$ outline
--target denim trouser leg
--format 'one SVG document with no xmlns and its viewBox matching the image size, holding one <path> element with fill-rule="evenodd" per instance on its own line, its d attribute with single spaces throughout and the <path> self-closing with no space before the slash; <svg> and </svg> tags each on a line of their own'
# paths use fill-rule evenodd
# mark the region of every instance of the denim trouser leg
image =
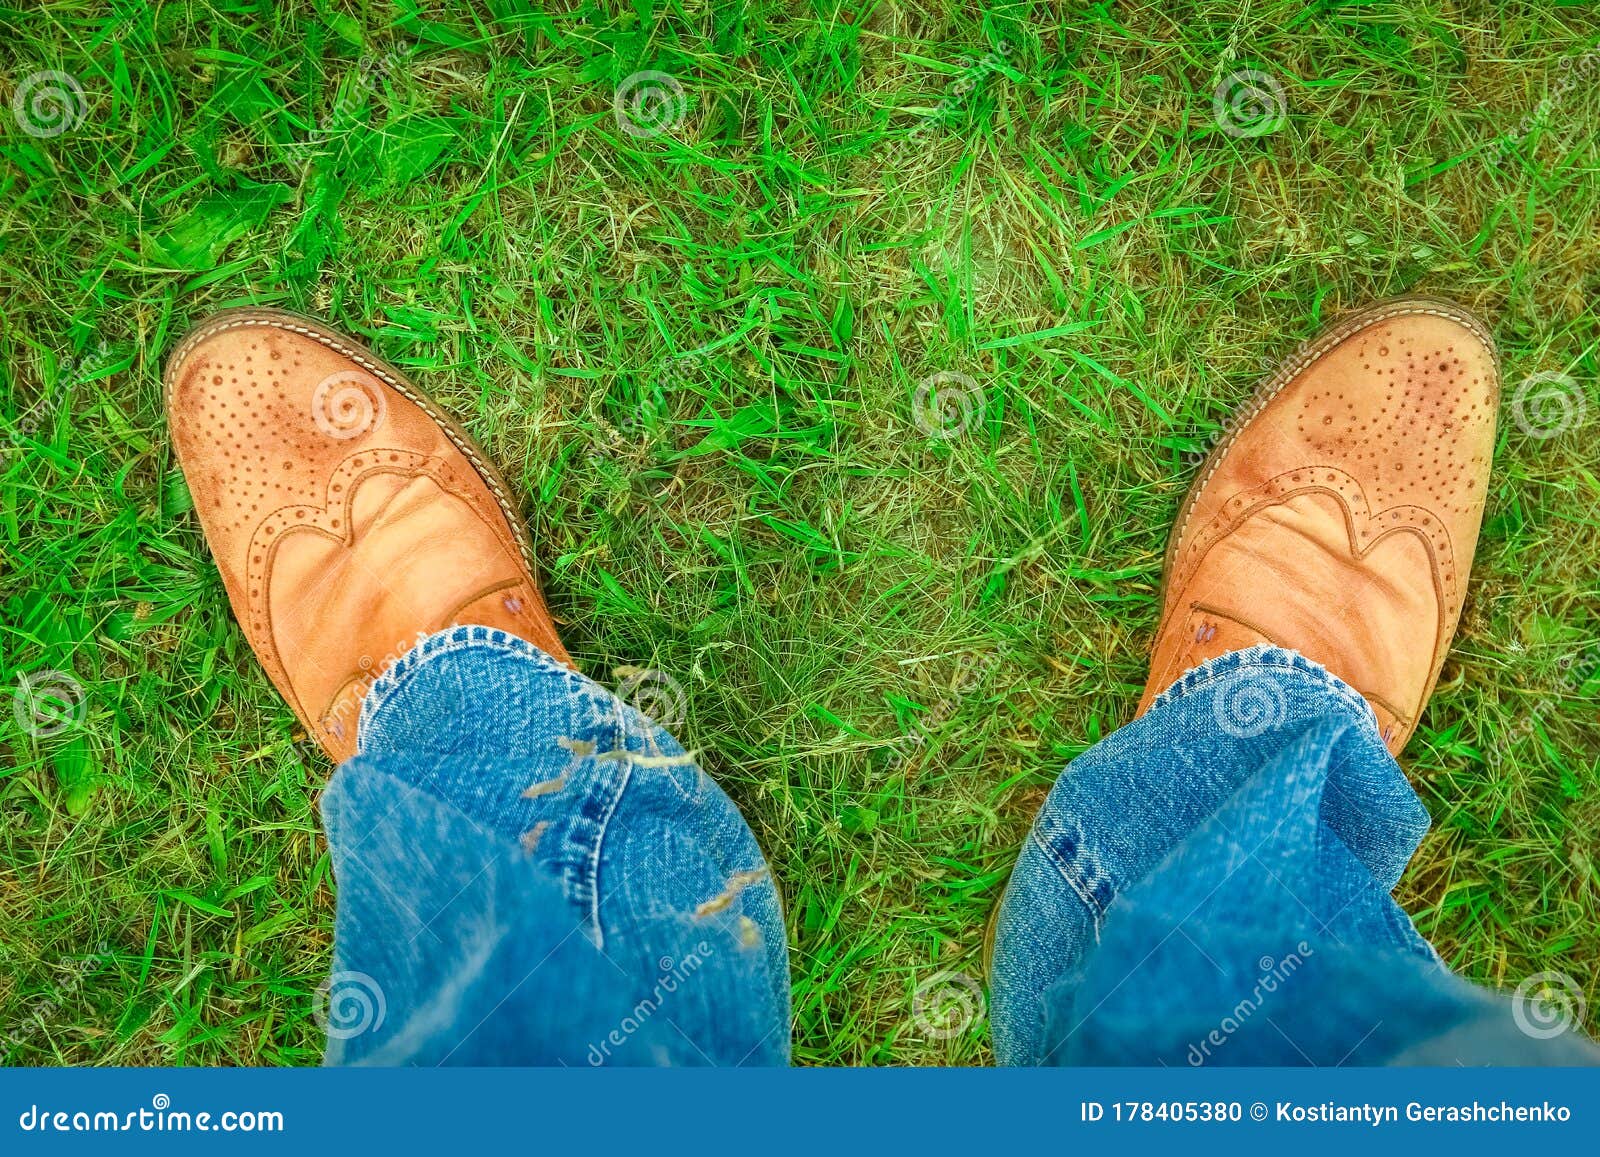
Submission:
<svg viewBox="0 0 1600 1157">
<path fill-rule="evenodd" d="M 1515 1004 L 1452 976 L 1389 895 L 1428 825 L 1427 815 L 1378 736 L 1371 710 L 1347 685 L 1293 651 L 1261 647 L 1224 656 L 1186 674 L 1143 716 L 1076 760 L 1056 783 L 1019 858 L 999 915 L 991 978 L 996 1054 L 1006 1064 L 1324 1065 L 1392 1063 L 1465 1064 L 1594 1063 L 1600 1054 L 1575 1032 L 1570 1010 L 1536 1002 Z"/>
<path fill-rule="evenodd" d="M 334 975 L 326 996 L 330 1064 L 785 1064 L 789 1049 L 787 955 L 778 897 L 756 841 L 731 801 L 665 732 L 615 697 L 521 640 L 485 627 L 458 627 L 423 640 L 379 679 L 366 696 L 360 726 L 360 754 L 339 768 L 322 802 L 338 886 Z"/>
</svg>

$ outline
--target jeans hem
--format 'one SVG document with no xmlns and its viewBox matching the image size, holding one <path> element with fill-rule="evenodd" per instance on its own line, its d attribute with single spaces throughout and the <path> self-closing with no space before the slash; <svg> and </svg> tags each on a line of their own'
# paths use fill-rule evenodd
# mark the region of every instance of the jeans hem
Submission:
<svg viewBox="0 0 1600 1157">
<path fill-rule="evenodd" d="M 1274 670 L 1291 672 L 1319 687 L 1363 719 L 1375 733 L 1379 730 L 1377 716 L 1365 697 L 1322 665 L 1296 651 L 1269 644 L 1261 644 L 1250 648 L 1225 653 L 1188 670 L 1157 696 L 1149 710 L 1153 712 L 1165 704 L 1187 697 L 1215 680 L 1241 670 Z"/>
<path fill-rule="evenodd" d="M 551 673 L 572 675 L 576 673 L 527 640 L 503 630 L 480 625 L 456 625 L 423 637 L 408 651 L 379 674 L 364 698 L 358 718 L 357 735 L 357 751 L 362 752 L 362 738 L 370 720 L 403 685 L 424 665 L 444 655 L 469 648 L 482 647 L 520 656 Z"/>
</svg>

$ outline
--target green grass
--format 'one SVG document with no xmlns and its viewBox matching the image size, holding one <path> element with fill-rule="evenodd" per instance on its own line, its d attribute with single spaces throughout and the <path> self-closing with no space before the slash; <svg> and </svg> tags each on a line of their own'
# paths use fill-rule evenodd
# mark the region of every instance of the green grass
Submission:
<svg viewBox="0 0 1600 1157">
<path fill-rule="evenodd" d="M 1600 481 L 1594 455 L 1600 334 L 1600 74 L 1554 99 L 1563 59 L 1600 47 L 1600 18 L 1577 3 L 1099 4 L 924 2 L 589 5 L 59 1 L 0 9 L 0 416 L 5 422 L 0 517 L 0 686 L 42 667 L 70 671 L 85 687 L 84 725 L 40 741 L 0 714 L 0 1043 L 0 1060 L 29 1064 L 316 1063 L 321 1051 L 310 995 L 328 967 L 334 891 L 314 803 L 332 768 L 311 754 L 233 622 L 166 436 L 158 373 L 180 332 L 218 306 L 268 303 L 325 315 L 407 370 L 455 412 L 522 490 L 567 644 L 597 679 L 633 664 L 670 672 L 689 692 L 683 737 L 747 813 L 786 894 L 800 1063 L 979 1063 L 990 1056 L 986 1029 L 929 1042 L 911 1024 L 912 990 L 941 969 L 980 975 L 982 930 L 1035 810 L 1065 762 L 1129 719 L 1144 679 L 1164 540 L 1198 451 L 1271 363 L 1340 309 L 1413 288 L 1455 297 L 1492 319 L 1512 384 L 1539 370 L 1568 373 L 1587 394 L 1588 424 L 1546 441 L 1504 423 L 1470 601 L 1438 691 L 1402 762 L 1436 819 L 1400 897 L 1453 968 L 1502 987 L 1547 969 L 1573 975 L 1600 1010 L 1600 722 L 1590 650 L 1600 643 Z M 1288 104 L 1283 125 L 1254 139 L 1219 132 L 1211 105 L 1218 79 L 1245 67 L 1278 77 Z M 86 98 L 82 123 L 53 138 L 25 134 L 8 108 L 16 87 L 41 69 L 72 73 Z M 647 68 L 680 78 L 686 115 L 661 137 L 621 132 L 611 97 L 620 80 Z M 964 435 L 934 439 L 912 420 L 917 382 L 941 370 L 970 376 L 984 403 Z M 963 92 L 963 70 L 1004 41 L 1011 51 Z M 1498 140 L 1535 118 L 1505 159 Z"/>
</svg>

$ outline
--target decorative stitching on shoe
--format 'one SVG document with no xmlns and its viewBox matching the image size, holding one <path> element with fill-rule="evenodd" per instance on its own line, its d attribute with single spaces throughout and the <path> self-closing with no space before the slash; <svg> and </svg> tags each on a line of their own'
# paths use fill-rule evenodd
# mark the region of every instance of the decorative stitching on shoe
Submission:
<svg viewBox="0 0 1600 1157">
<path fill-rule="evenodd" d="M 320 722 L 327 715 L 315 716 L 306 708 L 279 653 L 271 607 L 271 579 L 275 556 L 284 541 L 299 532 L 315 532 L 349 547 L 355 540 L 355 528 L 351 514 L 359 485 L 380 473 L 429 478 L 448 494 L 466 503 L 482 520 L 486 514 L 469 487 L 462 486 L 459 474 L 442 459 L 400 449 L 368 449 L 349 456 L 330 474 L 324 493 L 324 505 L 290 504 L 268 513 L 254 530 L 246 557 L 245 588 L 252 628 L 259 643 L 258 656 L 281 677 L 277 681 L 301 718 Z"/>
<path fill-rule="evenodd" d="M 206 339 L 234 329 L 256 327 L 273 328 L 307 337 L 356 363 L 424 411 L 444 432 L 453 445 L 465 456 L 493 495 L 517 543 L 530 574 L 537 574 L 536 560 L 520 512 L 499 479 L 498 473 L 483 457 L 472 442 L 447 414 L 385 363 L 362 348 L 353 346 L 308 319 L 295 319 L 288 315 L 253 311 L 240 315 L 230 315 L 193 331 L 181 341 L 168 361 L 164 385 L 164 402 L 170 412 L 172 390 L 190 354 Z"/>
<path fill-rule="evenodd" d="M 1229 421 L 1227 430 L 1207 457 L 1185 497 L 1170 539 L 1169 557 L 1165 569 L 1168 573 L 1203 489 L 1222 464 L 1244 428 L 1302 373 L 1316 364 L 1347 339 L 1383 322 L 1410 316 L 1434 316 L 1463 326 L 1486 347 L 1494 373 L 1492 391 L 1497 399 L 1499 388 L 1499 353 L 1492 335 L 1480 320 L 1469 311 L 1446 302 L 1420 297 L 1405 298 L 1388 306 L 1379 305 L 1351 317 L 1303 345 L 1286 359 Z"/>
</svg>

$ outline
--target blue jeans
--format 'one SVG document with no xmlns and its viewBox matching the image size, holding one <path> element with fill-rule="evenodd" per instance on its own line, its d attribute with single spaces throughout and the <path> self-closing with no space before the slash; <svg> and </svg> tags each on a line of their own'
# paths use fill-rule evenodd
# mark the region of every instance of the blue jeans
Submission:
<svg viewBox="0 0 1600 1157">
<path fill-rule="evenodd" d="M 625 702 L 520 640 L 484 627 L 460 627 L 426 638 L 378 679 L 362 707 L 359 754 L 339 768 L 322 804 L 339 889 L 334 973 L 320 993 L 332 1064 L 784 1064 L 789 1058 L 789 977 L 780 896 L 754 838 L 733 804 L 668 734 Z M 991 1019 L 997 1056 L 1005 1064 L 1583 1063 L 1596 1057 L 1556 995 L 1513 1003 L 1455 978 L 1389 896 L 1428 819 L 1380 740 L 1366 702 L 1340 681 L 1294 652 L 1260 648 L 1228 655 L 1183 676 L 1148 713 L 1076 760 L 1054 788 L 1018 861 L 995 926 Z"/>
</svg>

